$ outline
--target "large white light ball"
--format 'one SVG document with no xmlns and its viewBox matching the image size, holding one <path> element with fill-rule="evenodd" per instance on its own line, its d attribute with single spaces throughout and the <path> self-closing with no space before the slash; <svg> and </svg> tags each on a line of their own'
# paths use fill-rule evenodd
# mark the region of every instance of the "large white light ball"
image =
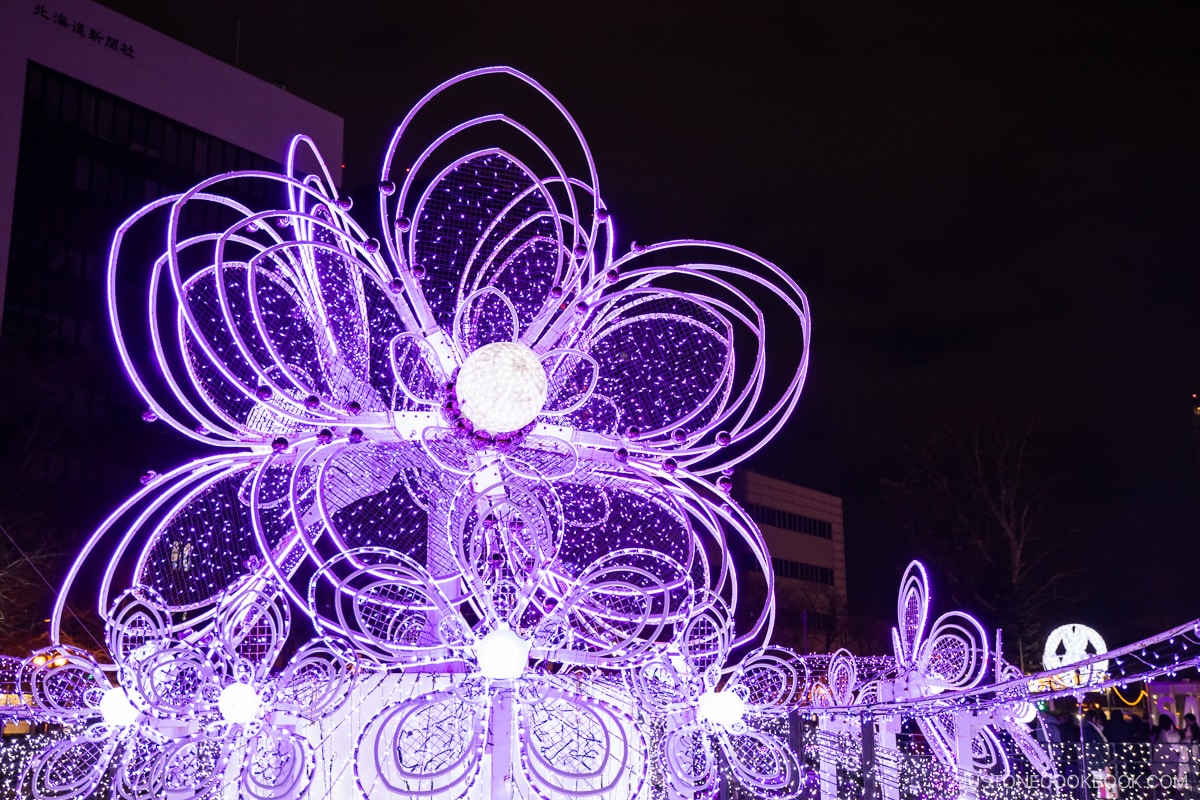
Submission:
<svg viewBox="0 0 1200 800">
<path fill-rule="evenodd" d="M 1043 656 L 1043 664 L 1048 671 L 1066 667 L 1069 671 L 1071 666 L 1107 652 L 1107 646 L 1101 635 L 1094 629 L 1082 624 L 1067 624 L 1054 629 L 1047 639 Z M 1086 685 L 1100 680 L 1107 673 L 1108 661 L 1103 659 L 1089 665 L 1077 668 L 1057 676 L 1059 680 L 1069 685 Z"/>
<path fill-rule="evenodd" d="M 254 720 L 262 704 L 261 698 L 252 685 L 238 681 L 235 681 L 224 687 L 218 698 L 218 708 L 222 716 L 228 721 L 235 724 L 247 724 Z"/>
<path fill-rule="evenodd" d="M 709 688 L 700 697 L 698 701 L 698 715 L 700 719 L 728 728 L 740 723 L 745 712 L 745 702 L 739 695 L 731 691 L 715 691 Z"/>
<path fill-rule="evenodd" d="M 470 354 L 458 373 L 456 391 L 461 412 L 479 429 L 494 433 L 517 431 L 536 418 L 544 406 L 547 396 L 547 375 L 535 353 L 526 345 L 516 342 L 498 342 L 482 346 Z"/>
<path fill-rule="evenodd" d="M 512 631 L 508 624 L 502 622 L 478 642 L 475 648 L 476 658 L 482 674 L 489 679 L 514 679 L 520 676 L 526 667 L 531 646 L 531 642 L 522 638 Z"/>
<path fill-rule="evenodd" d="M 104 721 L 108 726 L 123 727 L 133 724 L 136 720 L 139 713 L 129 700 L 124 690 L 119 686 L 108 689 L 103 695 L 98 706 Z"/>
</svg>

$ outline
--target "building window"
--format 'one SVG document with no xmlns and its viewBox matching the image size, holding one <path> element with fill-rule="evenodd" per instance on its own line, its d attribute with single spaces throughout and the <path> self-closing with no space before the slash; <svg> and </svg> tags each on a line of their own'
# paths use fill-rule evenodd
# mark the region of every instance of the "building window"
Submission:
<svg viewBox="0 0 1200 800">
<path fill-rule="evenodd" d="M 831 568 L 781 558 L 771 557 L 772 571 L 777 578 L 786 578 L 827 585 L 834 585 L 834 574 Z M 757 560 L 749 569 L 753 572 L 762 572 Z"/>
<path fill-rule="evenodd" d="M 814 519 L 806 516 L 756 504 L 746 504 L 744 508 L 753 520 L 760 525 L 768 525 L 825 539 L 832 539 L 832 524 L 827 521 Z"/>
</svg>

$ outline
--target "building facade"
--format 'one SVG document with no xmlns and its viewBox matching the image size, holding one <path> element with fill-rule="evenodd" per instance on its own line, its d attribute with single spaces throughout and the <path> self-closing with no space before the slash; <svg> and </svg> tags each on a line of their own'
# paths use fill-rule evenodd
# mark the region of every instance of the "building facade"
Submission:
<svg viewBox="0 0 1200 800">
<path fill-rule="evenodd" d="M 68 546 L 101 520 L 143 472 L 178 462 L 182 452 L 172 438 L 128 434 L 142 423 L 142 407 L 125 378 L 111 341 L 105 298 L 106 260 L 115 227 L 146 202 L 183 190 L 214 174 L 244 169 L 280 170 L 291 137 L 302 132 L 314 138 L 330 165 L 342 163 L 343 119 L 88 0 L 0 0 L 4 22 L 0 29 L 0 387 L 0 422 L 10 437 L 0 458 L 0 525 L 36 527 L 49 539 Z M 245 182 L 246 200 L 262 200 L 262 187 Z M 143 286 L 120 286 L 120 291 L 146 293 Z M 212 220 L 184 221 L 199 226 Z"/>
<path fill-rule="evenodd" d="M 734 497 L 761 529 L 772 560 L 778 616 L 776 639 L 804 652 L 830 652 L 845 643 L 847 635 L 847 602 L 843 508 L 841 498 L 751 471 L 739 471 L 735 480 Z"/>
</svg>

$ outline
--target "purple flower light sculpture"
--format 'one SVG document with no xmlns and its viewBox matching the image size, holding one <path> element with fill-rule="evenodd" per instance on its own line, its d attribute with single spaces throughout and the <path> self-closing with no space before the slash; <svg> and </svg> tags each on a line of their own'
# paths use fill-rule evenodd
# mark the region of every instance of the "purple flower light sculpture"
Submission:
<svg viewBox="0 0 1200 800">
<path fill-rule="evenodd" d="M 308 790 L 316 764 L 312 743 L 295 729 L 338 710 L 349 695 L 357 665 L 353 652 L 329 640 L 315 639 L 301 647 L 281 671 L 273 672 L 291 627 L 288 607 L 271 583 L 248 579 L 221 596 L 209 618 L 175 624 L 161 599 L 142 589 L 123 593 L 106 616 L 106 646 L 114 663 L 116 686 L 89 653 L 60 647 L 28 661 L 24 680 L 46 720 L 74 726 L 72 734 L 40 751 L 22 774 L 22 787 L 39 800 L 93 796 L 107 775 L 111 796 L 128 800 L 167 796 L 181 800 L 208 798 L 234 785 L 240 798 L 302 797 Z"/>
<path fill-rule="evenodd" d="M 147 206 L 118 229 L 109 262 L 108 303 L 121 359 L 148 408 L 144 415 L 216 451 L 162 475 L 155 475 L 92 536 L 72 571 L 51 623 L 55 638 L 70 588 L 85 565 L 108 556 L 98 600 L 104 610 L 125 574 L 174 618 L 211 620 L 229 586 L 273 585 L 324 634 L 346 641 L 369 672 L 461 676 L 458 689 L 431 689 L 386 707 L 360 742 L 356 762 L 360 791 L 475 791 L 483 771 L 477 752 L 484 727 L 500 742 L 533 736 L 490 765 L 493 794 L 512 781 L 548 796 L 633 796 L 643 784 L 646 758 L 635 699 L 626 693 L 607 706 L 589 698 L 601 687 L 623 687 L 621 673 L 681 647 L 696 610 L 712 596 L 731 609 L 744 602 L 731 552 L 772 579 L 769 557 L 754 523 L 727 499 L 732 467 L 762 447 L 785 423 L 799 397 L 808 364 L 808 308 L 797 285 L 778 268 L 739 248 L 690 239 L 617 250 L 613 217 L 602 201 L 592 156 L 565 108 L 533 80 L 509 68 L 491 68 L 455 77 L 424 97 L 401 123 L 387 151 L 378 187 L 380 235 L 361 228 L 309 138 L 294 139 L 284 173 L 230 172 Z M 452 766 L 395 743 L 436 707 L 462 722 Z M 481 87 L 491 103 L 541 104 L 540 134 L 499 109 L 435 131 L 429 124 Z M 748 652 L 769 639 L 774 611 L 769 599 L 727 643 L 727 651 Z M 517 662 L 494 670 L 486 642 L 517 641 Z M 560 755 L 588 729 L 605 745 L 592 757 Z M 572 714 L 595 717 L 592 728 L 557 724 Z M 767 370 L 767 332 L 783 341 Z M 143 255 L 165 229 L 166 246 L 156 258 Z M 722 658 L 709 682 L 738 670 Z"/>
</svg>

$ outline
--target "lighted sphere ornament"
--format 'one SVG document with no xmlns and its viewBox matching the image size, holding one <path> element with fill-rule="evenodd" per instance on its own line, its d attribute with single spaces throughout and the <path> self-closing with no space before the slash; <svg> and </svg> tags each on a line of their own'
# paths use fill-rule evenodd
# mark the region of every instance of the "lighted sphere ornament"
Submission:
<svg viewBox="0 0 1200 800">
<path fill-rule="evenodd" d="M 527 346 L 518 342 L 495 342 L 481 347 L 470 354 L 463 364 L 458 375 L 456 388 L 460 409 L 476 428 L 495 433 L 517 431 L 533 421 L 542 410 L 546 401 L 548 386 L 546 372 L 534 352 Z"/>
<path fill-rule="evenodd" d="M 514 679 L 524 673 L 532 643 L 513 632 L 508 624 L 502 622 L 478 642 L 475 649 L 476 657 L 481 673 L 489 679 Z"/>
<path fill-rule="evenodd" d="M 134 723 L 138 715 L 138 711 L 129 700 L 123 688 L 118 686 L 109 689 L 105 692 L 99 704 L 99 709 L 105 723 L 115 727 L 125 727 Z"/>
<path fill-rule="evenodd" d="M 1108 672 L 1108 660 L 1101 660 L 1070 670 L 1072 666 L 1106 652 L 1108 648 L 1100 634 L 1094 629 L 1082 624 L 1067 624 L 1054 629 L 1047 639 L 1043 657 L 1043 664 L 1047 670 L 1068 669 L 1056 677 L 1067 685 L 1087 685 L 1102 678 Z"/>
<path fill-rule="evenodd" d="M 218 699 L 218 708 L 222 716 L 228 721 L 235 724 L 247 724 L 253 721 L 261 708 L 262 699 L 251 684 L 235 681 L 222 689 Z"/>
<path fill-rule="evenodd" d="M 712 689 L 708 689 L 698 698 L 697 711 L 699 718 L 728 729 L 738 724 L 742 721 L 745 711 L 745 702 L 741 696 L 732 691 L 719 691 Z"/>
</svg>

